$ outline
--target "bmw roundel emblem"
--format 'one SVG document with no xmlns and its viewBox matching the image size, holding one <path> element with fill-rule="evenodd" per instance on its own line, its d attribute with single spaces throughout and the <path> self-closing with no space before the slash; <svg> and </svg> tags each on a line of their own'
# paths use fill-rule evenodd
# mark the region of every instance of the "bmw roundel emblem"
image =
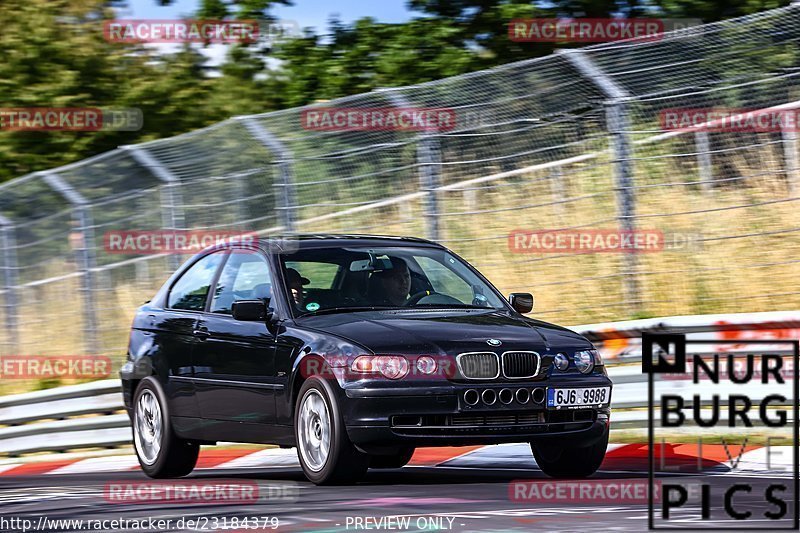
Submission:
<svg viewBox="0 0 800 533">
<path fill-rule="evenodd" d="M 485 342 L 491 346 L 498 346 L 502 345 L 502 342 L 500 340 L 496 339 L 489 339 Z"/>
</svg>

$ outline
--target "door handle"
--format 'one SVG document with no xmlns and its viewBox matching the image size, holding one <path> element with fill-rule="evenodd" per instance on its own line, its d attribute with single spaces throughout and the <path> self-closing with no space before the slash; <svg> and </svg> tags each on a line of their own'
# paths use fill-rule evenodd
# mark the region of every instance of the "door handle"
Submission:
<svg viewBox="0 0 800 533">
<path fill-rule="evenodd" d="M 201 328 L 196 329 L 193 331 L 193 335 L 202 339 L 206 339 L 207 338 L 211 335 L 207 328 L 203 327 L 199 327 Z"/>
</svg>

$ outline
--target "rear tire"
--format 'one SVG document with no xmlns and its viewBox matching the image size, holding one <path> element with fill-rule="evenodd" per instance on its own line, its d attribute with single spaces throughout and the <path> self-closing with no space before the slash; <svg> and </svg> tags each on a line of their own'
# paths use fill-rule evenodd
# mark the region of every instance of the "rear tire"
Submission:
<svg viewBox="0 0 800 533">
<path fill-rule="evenodd" d="M 166 396 L 158 382 L 150 376 L 141 381 L 134 394 L 132 425 L 134 448 L 141 467 L 145 474 L 152 478 L 172 478 L 185 476 L 192 472 L 198 461 L 199 444 L 182 439 L 175 434 L 170 421 L 170 414 Z"/>
<path fill-rule="evenodd" d="M 531 443 L 532 453 L 540 469 L 547 475 L 554 478 L 582 478 L 589 477 L 597 471 L 603 462 L 608 444 L 609 434 L 607 427 L 604 434 L 595 444 L 587 446 L 565 446 L 559 443 L 543 444 Z"/>
<path fill-rule="evenodd" d="M 407 464 L 411 459 L 415 451 L 415 448 L 405 448 L 396 454 L 387 456 L 377 455 L 371 456 L 369 468 L 377 469 L 392 469 L 401 468 Z"/>
<path fill-rule="evenodd" d="M 369 456 L 355 448 L 348 437 L 339 405 L 331 386 L 327 381 L 318 377 L 311 377 L 304 382 L 300 390 L 295 408 L 294 423 L 298 456 L 300 463 L 307 478 L 316 485 L 350 484 L 355 483 L 363 477 L 367 470 L 370 460 Z"/>
</svg>

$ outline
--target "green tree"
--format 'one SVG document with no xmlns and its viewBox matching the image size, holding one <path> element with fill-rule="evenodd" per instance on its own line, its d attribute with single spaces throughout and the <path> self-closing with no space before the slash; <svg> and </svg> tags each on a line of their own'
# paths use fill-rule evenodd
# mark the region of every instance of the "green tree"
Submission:
<svg viewBox="0 0 800 533">
<path fill-rule="evenodd" d="M 351 25 L 345 25 L 335 20 L 331 22 L 331 35 L 327 41 L 316 35 L 310 34 L 283 44 L 276 50 L 275 55 L 281 62 L 270 78 L 268 84 L 284 106 L 292 106 L 364 92 L 383 87 L 414 84 L 473 71 L 479 63 L 479 54 L 459 43 L 457 29 L 434 18 L 418 18 L 403 24 L 386 24 L 364 17 Z"/>
<path fill-rule="evenodd" d="M 6 0 L 0 4 L 0 17 L 4 30 L 0 35 L 0 49 L 4 58 L 0 65 L 0 108 L 47 107 L 140 108 L 143 114 L 145 126 L 137 132 L 103 131 L 76 132 L 54 131 L 0 131 L 0 181 L 35 171 L 62 165 L 113 149 L 120 145 L 171 136 L 205 126 L 237 114 L 262 111 L 273 108 L 274 103 L 264 97 L 254 77 L 264 68 L 261 60 L 238 55 L 236 49 L 218 77 L 209 77 L 204 66 L 207 60 L 197 49 L 187 46 L 172 54 L 159 54 L 151 47 L 107 42 L 103 36 L 103 20 L 114 18 L 113 4 L 103 0 Z"/>
<path fill-rule="evenodd" d="M 0 181 L 31 172 L 71 162 L 126 144 L 175 135 L 240 114 L 258 113 L 392 86 L 410 85 L 551 53 L 556 45 L 512 42 L 508 37 L 508 22 L 515 18 L 567 16 L 605 17 L 609 16 L 699 18 L 707 22 L 789 4 L 789 0 L 624 0 L 556 0 L 546 3 L 516 0 L 408 0 L 408 5 L 420 15 L 401 24 L 387 24 L 366 17 L 347 25 L 333 19 L 325 36 L 307 30 L 303 36 L 273 45 L 234 46 L 229 49 L 226 62 L 210 76 L 206 57 L 195 47 L 186 46 L 172 55 L 137 45 L 108 43 L 102 36 L 102 21 L 114 17 L 113 7 L 123 3 L 118 0 L 6 0 L 0 3 L 0 50 L 5 61 L 0 62 L 0 107 L 137 107 L 144 113 L 144 128 L 137 132 L 34 132 L 0 131 Z M 197 18 L 252 18 L 271 21 L 270 8 L 277 4 L 291 5 L 291 0 L 199 0 Z M 173 0 L 153 0 L 167 5 Z"/>
</svg>

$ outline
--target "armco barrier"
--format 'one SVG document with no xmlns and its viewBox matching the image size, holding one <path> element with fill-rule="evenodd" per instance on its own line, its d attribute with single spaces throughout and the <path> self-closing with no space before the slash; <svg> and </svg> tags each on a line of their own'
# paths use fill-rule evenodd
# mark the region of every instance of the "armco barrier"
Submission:
<svg viewBox="0 0 800 533">
<path fill-rule="evenodd" d="M 735 349 L 736 345 L 729 341 L 741 341 L 743 346 L 747 340 L 793 340 L 800 339 L 800 311 L 782 311 L 776 312 L 746 313 L 666 317 L 584 325 L 571 328 L 587 337 L 599 348 L 605 360 L 610 361 L 616 360 L 638 362 L 641 356 L 641 333 L 672 332 L 686 333 L 688 341 L 700 339 L 726 341 L 725 350 Z M 785 349 L 785 345 L 765 346 L 764 349 Z"/>
<path fill-rule="evenodd" d="M 127 415 L 118 413 L 123 409 L 120 380 L 108 379 L 81 385 L 61 387 L 47 390 L 0 397 L 0 425 L 6 426 L 0 429 L 0 454 L 9 455 L 48 451 L 60 451 L 100 447 L 112 447 L 131 443 L 131 432 Z"/>
<path fill-rule="evenodd" d="M 28 453 L 122 446 L 131 443 L 131 432 L 128 417 L 123 411 L 119 380 L 111 379 L 80 385 L 0 397 L 0 427 L 0 450 L 0 455 L 14 456 Z M 572 327 L 592 340 L 604 354 L 614 389 L 612 396 L 612 430 L 637 430 L 647 426 L 647 378 L 640 370 L 642 332 L 685 332 L 688 338 L 736 341 L 800 338 L 800 312 L 771 312 L 765 313 L 689 316 L 670 317 Z M 678 390 L 691 384 L 676 380 L 666 385 Z M 749 392 L 756 399 L 763 390 L 756 387 Z"/>
</svg>

